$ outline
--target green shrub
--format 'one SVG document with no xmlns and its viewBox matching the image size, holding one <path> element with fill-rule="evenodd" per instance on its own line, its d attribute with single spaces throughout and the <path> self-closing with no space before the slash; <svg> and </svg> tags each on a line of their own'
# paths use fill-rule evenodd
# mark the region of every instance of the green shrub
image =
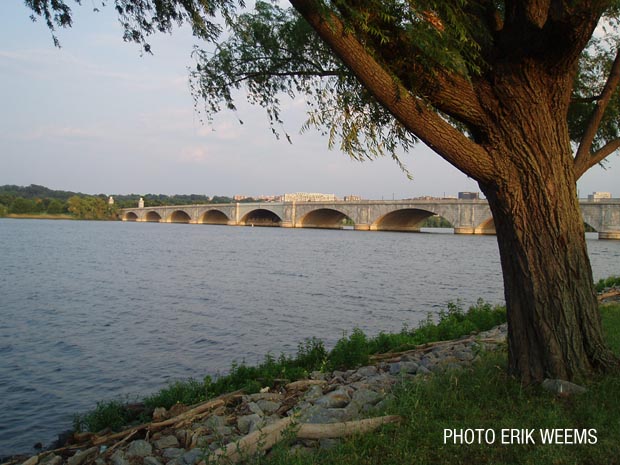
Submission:
<svg viewBox="0 0 620 465">
<path fill-rule="evenodd" d="M 366 336 L 359 328 L 355 328 L 349 337 L 343 336 L 336 344 L 336 345 L 329 355 L 327 366 L 328 370 L 353 368 L 368 363 L 370 345 Z"/>
<path fill-rule="evenodd" d="M 104 429 L 109 428 L 113 430 L 118 430 L 132 421 L 133 419 L 131 412 L 126 408 L 126 404 L 118 400 L 114 400 L 106 402 L 99 402 L 95 409 L 83 415 L 75 415 L 74 420 L 74 430 L 79 432 L 83 431 L 98 432 Z"/>
<path fill-rule="evenodd" d="M 168 409 L 177 403 L 182 403 L 186 405 L 194 404 L 206 400 L 207 392 L 204 384 L 194 379 L 190 379 L 183 381 L 176 381 L 152 396 L 147 397 L 144 401 L 146 409 L 151 411 L 157 407 L 163 407 Z"/>
<path fill-rule="evenodd" d="M 610 276 L 610 277 L 603 279 L 601 279 L 596 283 L 595 288 L 597 292 L 601 292 L 606 288 L 608 288 L 616 286 L 620 286 L 620 276 Z"/>
</svg>

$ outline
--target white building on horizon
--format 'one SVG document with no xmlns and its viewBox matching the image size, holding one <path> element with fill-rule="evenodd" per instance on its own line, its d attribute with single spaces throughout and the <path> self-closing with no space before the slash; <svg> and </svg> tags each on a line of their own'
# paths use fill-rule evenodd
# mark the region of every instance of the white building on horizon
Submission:
<svg viewBox="0 0 620 465">
<path fill-rule="evenodd" d="M 338 200 L 334 194 L 312 193 L 307 193 L 300 192 L 296 193 L 290 193 L 284 194 L 284 202 L 293 202 L 291 201 L 300 202 L 330 202 Z"/>
</svg>

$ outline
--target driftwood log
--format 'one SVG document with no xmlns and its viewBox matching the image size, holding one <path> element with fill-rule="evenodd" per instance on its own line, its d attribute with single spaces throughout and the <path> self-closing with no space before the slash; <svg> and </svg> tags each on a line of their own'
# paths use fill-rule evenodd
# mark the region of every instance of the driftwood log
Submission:
<svg viewBox="0 0 620 465">
<path fill-rule="evenodd" d="M 370 432 L 383 425 L 401 421 L 401 416 L 384 416 L 355 421 L 327 424 L 307 424 L 295 425 L 293 417 L 285 418 L 252 433 L 213 452 L 206 461 L 202 461 L 197 465 L 205 465 L 216 464 L 223 460 L 226 463 L 236 463 L 250 457 L 258 452 L 269 450 L 288 433 L 299 439 L 311 439 L 338 438 Z"/>
</svg>

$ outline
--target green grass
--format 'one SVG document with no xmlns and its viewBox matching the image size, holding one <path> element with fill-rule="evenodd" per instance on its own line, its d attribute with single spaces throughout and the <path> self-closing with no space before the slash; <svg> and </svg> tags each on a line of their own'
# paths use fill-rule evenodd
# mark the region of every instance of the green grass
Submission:
<svg viewBox="0 0 620 465">
<path fill-rule="evenodd" d="M 292 455 L 284 443 L 266 459 L 257 458 L 254 462 L 274 465 L 347 464 L 563 464 L 620 464 L 620 372 L 591 379 L 587 384 L 588 394 L 566 398 L 559 398 L 537 387 L 523 388 L 519 382 L 506 374 L 506 352 L 484 354 L 480 362 L 470 369 L 406 382 L 396 390 L 394 400 L 384 413 L 401 415 L 405 420 L 400 426 L 387 426 L 377 432 L 347 440 L 335 448 L 306 456 Z M 596 444 L 568 445 L 541 445 L 539 429 L 545 428 L 578 429 L 595 430 Z M 444 444 L 444 430 L 463 429 L 489 429 L 495 431 L 495 442 L 491 444 Z M 601 313 L 609 344 L 620 356 L 620 304 L 602 306 Z M 533 437 L 537 444 L 501 444 L 501 430 L 510 428 L 535 429 Z"/>
</svg>

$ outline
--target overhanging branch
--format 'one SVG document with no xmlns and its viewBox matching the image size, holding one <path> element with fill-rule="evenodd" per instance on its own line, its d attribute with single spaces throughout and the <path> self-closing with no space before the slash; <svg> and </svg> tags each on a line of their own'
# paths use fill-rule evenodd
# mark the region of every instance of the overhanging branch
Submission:
<svg viewBox="0 0 620 465">
<path fill-rule="evenodd" d="M 591 153 L 592 145 L 606 110 L 611 100 L 613 94 L 617 89 L 620 82 L 620 49 L 618 49 L 609 75 L 606 83 L 582 137 L 574 161 L 574 167 L 577 179 L 591 167 L 602 160 L 595 155 L 601 152 L 605 147 L 594 154 Z M 614 149 L 605 156 L 614 151 Z"/>
<path fill-rule="evenodd" d="M 576 179 L 579 179 L 588 169 L 596 164 L 601 162 L 610 155 L 617 150 L 620 149 L 620 139 L 616 139 L 608 143 L 598 150 L 590 155 L 588 159 L 588 164 L 583 171 L 577 171 L 577 166 L 575 167 L 576 173 Z"/>
<path fill-rule="evenodd" d="M 402 124 L 446 160 L 471 177 L 479 181 L 488 182 L 493 178 L 493 164 L 490 155 L 480 146 L 469 139 L 440 117 L 432 108 L 409 92 L 369 54 L 365 48 L 344 26 L 337 16 L 325 12 L 323 8 L 313 0 L 291 0 L 291 3 L 357 78 L 364 87 Z"/>
</svg>

